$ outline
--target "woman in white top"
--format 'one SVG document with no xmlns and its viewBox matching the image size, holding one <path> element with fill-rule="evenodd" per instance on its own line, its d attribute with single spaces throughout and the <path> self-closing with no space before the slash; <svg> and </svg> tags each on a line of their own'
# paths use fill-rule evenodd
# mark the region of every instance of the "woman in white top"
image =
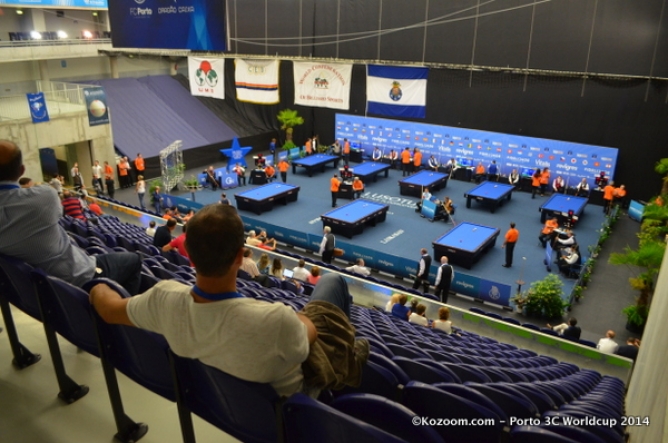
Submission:
<svg viewBox="0 0 668 443">
<path fill-rule="evenodd" d="M 138 175 L 138 180 L 136 184 L 136 192 L 138 196 L 140 207 L 144 210 L 146 209 L 144 203 L 144 197 L 146 190 L 146 186 L 143 175 Z"/>
<path fill-rule="evenodd" d="M 387 303 L 385 308 L 385 312 L 392 312 L 392 308 L 395 304 L 399 302 L 400 295 L 396 293 L 392 295 Z"/>
<path fill-rule="evenodd" d="M 418 304 L 414 312 L 411 313 L 409 317 L 409 322 L 427 327 L 429 326 L 429 321 L 424 315 L 426 309 L 425 305 Z"/>
<path fill-rule="evenodd" d="M 284 268 L 282 262 L 280 258 L 274 258 L 271 269 L 271 275 L 275 277 L 280 279 L 284 279 L 284 275 L 283 274 Z"/>
<path fill-rule="evenodd" d="M 444 331 L 448 334 L 452 334 L 452 323 L 449 319 L 450 313 L 449 309 L 446 307 L 441 307 L 438 312 L 439 319 L 432 321 L 432 328 L 440 329 Z"/>
</svg>

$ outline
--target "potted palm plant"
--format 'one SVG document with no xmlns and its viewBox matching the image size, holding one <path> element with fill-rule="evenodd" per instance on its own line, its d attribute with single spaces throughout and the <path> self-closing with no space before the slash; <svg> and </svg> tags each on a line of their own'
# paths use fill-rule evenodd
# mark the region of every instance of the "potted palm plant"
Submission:
<svg viewBox="0 0 668 443">
<path fill-rule="evenodd" d="M 294 127 L 300 125 L 304 124 L 304 119 L 299 115 L 297 110 L 285 109 L 279 112 L 277 116 L 278 121 L 281 123 L 281 129 L 285 131 L 285 144 L 283 145 L 283 149 L 288 150 L 296 147 L 293 141 L 293 135 Z"/>
</svg>

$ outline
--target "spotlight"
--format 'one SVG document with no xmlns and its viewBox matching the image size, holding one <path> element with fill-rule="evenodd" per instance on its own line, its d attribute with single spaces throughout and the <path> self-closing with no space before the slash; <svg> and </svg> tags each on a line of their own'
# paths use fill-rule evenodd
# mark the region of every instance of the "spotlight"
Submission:
<svg viewBox="0 0 668 443">
<path fill-rule="evenodd" d="M 19 9 L 17 9 L 16 12 L 17 15 L 23 15 L 23 10 Z"/>
<path fill-rule="evenodd" d="M 39 40 L 42 39 L 42 36 L 40 32 L 34 30 L 30 32 L 30 35 L 31 39 L 35 40 Z"/>
<path fill-rule="evenodd" d="M 92 14 L 95 18 L 96 17 L 98 16 L 98 12 L 92 12 Z"/>
<path fill-rule="evenodd" d="M 68 38 L 68 34 L 64 31 L 61 30 L 57 31 L 57 37 L 60 39 L 66 39 Z"/>
<path fill-rule="evenodd" d="M 93 37 L 93 36 L 92 32 L 87 30 L 83 30 L 82 32 L 83 38 L 88 39 L 92 39 Z"/>
</svg>

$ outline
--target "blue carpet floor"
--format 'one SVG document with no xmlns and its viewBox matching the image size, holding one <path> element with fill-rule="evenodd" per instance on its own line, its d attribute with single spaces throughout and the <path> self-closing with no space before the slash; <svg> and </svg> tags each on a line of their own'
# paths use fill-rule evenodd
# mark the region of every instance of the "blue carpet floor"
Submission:
<svg viewBox="0 0 668 443">
<path fill-rule="evenodd" d="M 519 278 L 529 284 L 546 276 L 547 272 L 543 264 L 544 250 L 537 239 L 542 227 L 539 208 L 549 197 L 537 197 L 533 200 L 530 194 L 518 191 L 513 193 L 512 199 L 492 214 L 488 208 L 475 202 L 467 209 L 464 193 L 474 187 L 474 183 L 453 180 L 449 180 L 446 188 L 436 192 L 437 197 L 450 196 L 457 206 L 455 218 L 458 224 L 464 221 L 499 228 L 501 233 L 495 248 L 489 251 L 469 270 L 455 266 L 455 271 L 514 286 Z M 363 198 L 384 203 L 390 206 L 386 221 L 374 227 L 367 227 L 363 233 L 351 239 L 339 237 L 341 241 L 417 261 L 419 257 L 420 248 L 424 247 L 433 253 L 432 242 L 451 229 L 452 225 L 442 221 L 432 222 L 419 216 L 414 210 L 417 198 L 400 195 L 398 182 L 402 177 L 401 171 L 391 170 L 388 178 L 379 177 L 377 182 L 367 183 Z M 329 182 L 334 170 L 329 166 L 324 173 L 317 173 L 311 178 L 299 169 L 295 175 L 290 170 L 287 183 L 300 186 L 299 201 L 283 206 L 276 206 L 273 210 L 260 215 L 247 211 L 240 211 L 241 215 L 314 235 L 320 235 L 323 227 L 320 216 L 331 209 Z M 601 206 L 588 205 L 575 229 L 576 237 L 585 256 L 588 246 L 596 243 L 604 217 Z M 500 247 L 510 222 L 515 222 L 520 232 L 520 238 L 515 249 L 513 267 L 509 269 L 503 268 L 504 252 Z M 196 193 L 197 202 L 206 204 L 217 202 L 221 193 L 207 190 Z M 228 197 L 234 202 L 234 194 L 248 189 L 254 185 L 226 190 Z M 564 284 L 564 293 L 569 294 L 575 280 L 563 278 Z M 350 200 L 339 199 L 339 206 Z M 187 176 L 201 171 L 186 171 Z M 181 197 L 189 197 L 189 193 L 183 193 Z"/>
</svg>

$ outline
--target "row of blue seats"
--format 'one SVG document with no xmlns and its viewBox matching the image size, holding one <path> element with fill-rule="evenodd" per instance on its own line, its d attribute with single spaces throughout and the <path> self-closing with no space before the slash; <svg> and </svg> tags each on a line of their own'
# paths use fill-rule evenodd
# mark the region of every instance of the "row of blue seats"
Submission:
<svg viewBox="0 0 668 443">
<path fill-rule="evenodd" d="M 533 330 L 541 332 L 548 335 L 559 337 L 563 339 L 572 341 L 589 347 L 596 348 L 597 344 L 591 341 L 582 339 L 577 339 L 561 336 L 558 333 L 551 329 L 546 327 L 540 327 L 532 323 L 522 323 L 515 319 L 510 317 L 504 317 L 495 313 L 484 311 L 478 308 L 472 307 L 469 311 L 492 318 Z"/>
</svg>

